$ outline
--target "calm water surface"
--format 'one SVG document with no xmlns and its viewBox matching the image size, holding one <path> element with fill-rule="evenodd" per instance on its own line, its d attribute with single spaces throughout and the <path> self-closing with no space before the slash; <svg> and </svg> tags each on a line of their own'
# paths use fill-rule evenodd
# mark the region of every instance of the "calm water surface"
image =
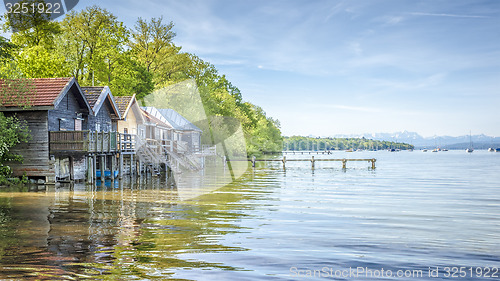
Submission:
<svg viewBox="0 0 500 281">
<path fill-rule="evenodd" d="M 374 152 L 335 153 L 330 156 L 319 155 L 315 158 L 377 158 L 377 169 L 371 170 L 366 162 L 349 162 L 346 170 L 341 170 L 341 162 L 317 162 L 313 171 L 308 162 L 289 162 L 284 171 L 280 163 L 259 163 L 255 169 L 250 169 L 237 181 L 222 187 L 208 180 L 228 176 L 223 173 L 206 171 L 203 179 L 179 179 L 177 187 L 161 178 L 145 179 L 97 188 L 79 185 L 49 189 L 37 192 L 5 191 L 0 193 L 0 280 L 63 280 L 98 279 L 121 280 L 160 280 L 169 278 L 180 280 L 353 280 L 402 279 L 491 280 L 500 279 L 494 268 L 500 268 L 500 153 L 451 151 L 437 153 L 416 151 L 392 153 L 381 151 Z M 466 277 L 446 278 L 445 267 L 464 267 Z M 335 275 L 348 273 L 349 269 L 371 271 L 357 276 Z M 413 278 L 397 278 L 398 269 L 407 274 L 415 272 Z M 381 270 L 391 270 L 393 276 L 377 277 Z M 429 278 L 429 269 L 437 268 L 438 278 Z M 311 157 L 307 155 L 287 155 L 287 159 Z M 492 268 L 485 278 L 486 270 L 481 273 L 478 269 Z"/>
</svg>

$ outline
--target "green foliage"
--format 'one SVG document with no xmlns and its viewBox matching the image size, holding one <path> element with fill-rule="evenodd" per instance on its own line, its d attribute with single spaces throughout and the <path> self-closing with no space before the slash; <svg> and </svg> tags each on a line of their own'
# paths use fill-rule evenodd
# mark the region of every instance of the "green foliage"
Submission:
<svg viewBox="0 0 500 281">
<path fill-rule="evenodd" d="M 13 59 L 12 58 L 12 52 L 13 50 L 16 46 L 8 40 L 2 36 L 0 36 L 0 61 L 3 60 Z"/>
<path fill-rule="evenodd" d="M 10 176 L 12 172 L 9 166 L 5 165 L 6 162 L 19 161 L 23 160 L 21 156 L 10 153 L 10 148 L 22 142 L 28 141 L 30 137 L 29 131 L 26 125 L 18 120 L 14 117 L 7 117 L 0 111 L 0 132 L 3 132 L 0 135 L 0 184 L 5 184 Z"/>
<path fill-rule="evenodd" d="M 378 150 L 389 149 L 391 148 L 405 150 L 414 149 L 414 146 L 409 144 L 385 141 L 381 141 L 362 138 L 314 138 L 298 136 L 294 136 L 290 137 L 284 137 L 283 142 L 283 150 L 300 151 L 304 151 L 311 150 L 315 151 L 336 150 Z"/>
<path fill-rule="evenodd" d="M 252 154 L 256 154 L 281 150 L 282 142 L 278 121 L 266 116 L 265 112 L 259 107 L 244 101 L 240 90 L 229 81 L 225 75 L 219 74 L 215 66 L 194 55 L 183 52 L 172 42 L 176 35 L 173 30 L 174 22 L 165 22 L 162 17 L 146 20 L 139 18 L 133 29 L 129 29 L 110 12 L 97 6 L 92 6 L 78 12 L 72 11 L 59 23 L 40 16 L 27 17 L 13 21 L 8 20 L 4 26 L 13 28 L 15 24 L 23 24 L 12 37 L 12 42 L 5 40 L 0 41 L 0 63 L 0 70 L 3 76 L 8 78 L 21 77 L 37 78 L 41 77 L 74 76 L 82 86 L 91 85 L 109 85 L 114 95 L 136 95 L 138 99 L 143 99 L 155 89 L 159 89 L 191 79 L 195 79 L 209 121 L 221 116 L 233 118 L 241 124 L 247 143 L 247 150 Z M 220 131 L 232 131 L 221 124 Z"/>
</svg>

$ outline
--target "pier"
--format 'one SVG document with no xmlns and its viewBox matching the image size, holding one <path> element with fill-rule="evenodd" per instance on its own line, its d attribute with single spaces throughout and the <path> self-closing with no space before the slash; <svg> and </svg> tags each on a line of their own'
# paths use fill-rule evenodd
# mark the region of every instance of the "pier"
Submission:
<svg viewBox="0 0 500 281">
<path fill-rule="evenodd" d="M 257 159 L 253 156 L 252 159 L 238 160 L 230 160 L 233 161 L 248 161 L 252 163 L 252 167 L 255 167 L 256 162 L 282 162 L 284 168 L 286 168 L 286 162 L 310 162 L 313 170 L 316 162 L 342 162 L 342 168 L 345 169 L 347 168 L 347 162 L 351 161 L 360 162 L 367 162 L 371 163 L 371 168 L 373 169 L 377 168 L 375 167 L 376 160 L 375 158 L 365 159 L 350 159 L 346 158 L 338 159 L 340 158 L 322 159 L 317 159 L 313 156 L 309 159 L 288 159 L 284 155 L 282 159 Z"/>
</svg>

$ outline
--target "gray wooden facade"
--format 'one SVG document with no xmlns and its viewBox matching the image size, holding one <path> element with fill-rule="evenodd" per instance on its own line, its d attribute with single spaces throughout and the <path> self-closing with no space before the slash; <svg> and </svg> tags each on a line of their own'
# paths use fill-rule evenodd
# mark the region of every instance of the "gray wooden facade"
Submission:
<svg viewBox="0 0 500 281">
<path fill-rule="evenodd" d="M 110 90 L 106 85 L 102 87 L 82 87 L 82 90 L 92 109 L 93 113 L 89 116 L 87 130 L 101 132 L 117 132 L 117 124 L 121 117 L 118 107 Z"/>
<path fill-rule="evenodd" d="M 11 106 L 0 108 L 6 116 L 15 116 L 26 123 L 30 132 L 31 138 L 27 143 L 22 143 L 12 148 L 11 152 L 21 155 L 24 159 L 22 163 L 17 162 L 7 163 L 12 169 L 14 176 L 28 176 L 29 178 L 42 179 L 48 182 L 54 182 L 60 173 L 57 163 L 61 161 L 62 156 L 50 150 L 50 142 L 49 131 L 72 131 L 79 128 L 81 130 L 87 126 L 86 120 L 91 110 L 87 101 L 81 92 L 81 90 L 75 78 L 60 78 L 56 79 L 33 79 L 34 86 L 33 93 L 26 94 L 31 96 L 33 105 L 27 109 Z M 77 162 L 83 160 L 83 154 L 76 152 L 72 155 L 63 155 L 71 162 L 77 158 Z M 66 170 L 72 169 L 71 164 Z"/>
</svg>

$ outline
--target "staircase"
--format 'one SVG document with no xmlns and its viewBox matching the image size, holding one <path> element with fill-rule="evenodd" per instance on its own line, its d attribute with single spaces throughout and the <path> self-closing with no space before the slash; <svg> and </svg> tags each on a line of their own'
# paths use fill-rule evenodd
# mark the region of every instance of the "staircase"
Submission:
<svg viewBox="0 0 500 281">
<path fill-rule="evenodd" d="M 182 172 L 177 168 L 181 166 L 190 170 L 200 170 L 201 167 L 197 160 L 195 155 L 189 154 L 182 154 L 171 151 L 167 151 L 166 147 L 162 145 L 159 140 L 151 139 L 144 139 L 136 135 L 136 141 L 135 145 L 136 149 L 136 154 L 139 160 L 144 164 L 141 172 L 146 172 L 146 169 L 150 168 L 155 173 L 159 173 L 159 164 L 165 164 L 173 170 L 177 172 Z"/>
</svg>

